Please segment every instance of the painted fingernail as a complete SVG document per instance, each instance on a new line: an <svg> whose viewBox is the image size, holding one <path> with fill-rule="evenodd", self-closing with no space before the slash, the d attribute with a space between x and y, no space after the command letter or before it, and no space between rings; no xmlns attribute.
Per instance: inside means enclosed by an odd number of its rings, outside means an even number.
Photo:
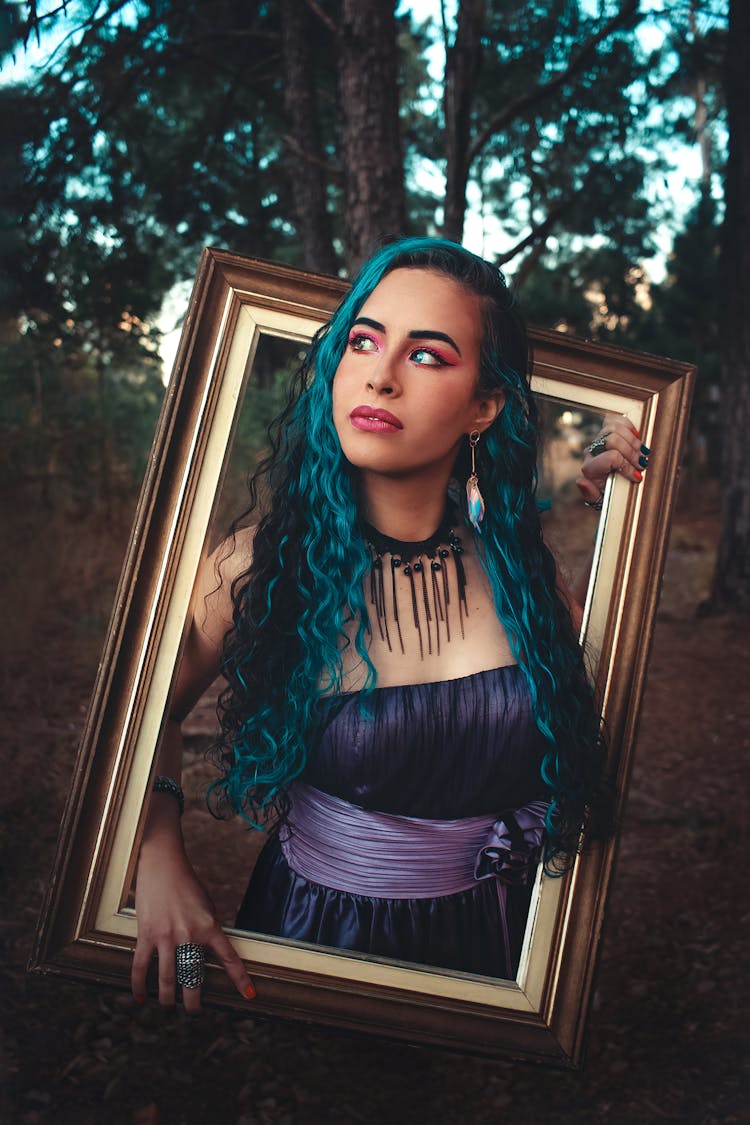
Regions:
<svg viewBox="0 0 750 1125"><path fill-rule="evenodd" d="M640 482L642 479L642 474L639 470L634 470L634 477L637 482Z"/></svg>
<svg viewBox="0 0 750 1125"><path fill-rule="evenodd" d="M644 456L640 456L638 460L639 460L639 464L643 469L647 468L649 463L648 458Z"/></svg>
<svg viewBox="0 0 750 1125"><path fill-rule="evenodd" d="M133 997L135 1003L141 1006L145 1004L147 999L146 995L138 994Z"/></svg>
<svg viewBox="0 0 750 1125"><path fill-rule="evenodd" d="M647 456L650 455L651 451L647 446L643 445L641 445L641 453Z"/></svg>
<svg viewBox="0 0 750 1125"><path fill-rule="evenodd" d="M252 983L249 983L244 992L245 997L249 1000L255 999L256 995L256 990Z"/></svg>
<svg viewBox="0 0 750 1125"><path fill-rule="evenodd" d="M639 432L635 427L631 427L631 432L632 432L634 436L638 437L639 436Z"/></svg>

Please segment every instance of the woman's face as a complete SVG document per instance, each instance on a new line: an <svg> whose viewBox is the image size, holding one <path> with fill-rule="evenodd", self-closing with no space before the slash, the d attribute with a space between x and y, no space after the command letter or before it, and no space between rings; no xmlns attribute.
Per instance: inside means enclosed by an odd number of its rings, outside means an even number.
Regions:
<svg viewBox="0 0 750 1125"><path fill-rule="evenodd" d="M397 477L435 474L436 482L449 477L462 438L475 429L486 430L502 407L503 395L477 391L482 326L479 300L451 278L436 271L402 267L386 275L365 302L350 330L348 343L333 381L333 419L346 460L366 474L373 473Z"/></svg>

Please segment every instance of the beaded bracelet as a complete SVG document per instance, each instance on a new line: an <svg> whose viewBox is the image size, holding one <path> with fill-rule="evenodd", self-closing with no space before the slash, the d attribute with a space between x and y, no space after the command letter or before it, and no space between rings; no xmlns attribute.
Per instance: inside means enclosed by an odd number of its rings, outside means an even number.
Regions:
<svg viewBox="0 0 750 1125"><path fill-rule="evenodd" d="M172 796L177 800L181 817L183 815L185 802L182 787L174 778L160 775L156 777L153 786L153 792L164 793Z"/></svg>

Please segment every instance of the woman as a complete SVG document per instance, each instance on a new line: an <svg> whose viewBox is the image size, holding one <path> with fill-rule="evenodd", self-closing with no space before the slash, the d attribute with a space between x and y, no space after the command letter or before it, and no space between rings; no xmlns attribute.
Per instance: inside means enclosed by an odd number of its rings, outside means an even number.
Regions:
<svg viewBox="0 0 750 1125"><path fill-rule="evenodd" d="M333 318L314 342L266 466L273 498L268 514L202 567L194 595L194 612L141 849L136 899L139 933L132 974L135 999L144 1001L146 970L155 950L159 957L159 1000L174 1003L175 956L186 1009L199 1010L202 946L210 946L241 993L252 998L253 984L214 918L211 903L186 860L179 828L180 721L221 669L229 684L221 699L223 775L212 796L254 824L275 814L281 826L264 849L237 920L243 928L411 961L506 977L515 975L528 905L530 879L544 831L548 867L574 850L601 771L596 710L574 630L575 602L559 588L553 558L543 543L534 495L537 452L536 411L529 390L526 335L500 271L452 242L410 238L383 248L365 266ZM639 482L646 452L627 419L610 417L586 455L579 487L587 503L596 507L610 471ZM466 482L466 499L458 503L453 478Z"/></svg>

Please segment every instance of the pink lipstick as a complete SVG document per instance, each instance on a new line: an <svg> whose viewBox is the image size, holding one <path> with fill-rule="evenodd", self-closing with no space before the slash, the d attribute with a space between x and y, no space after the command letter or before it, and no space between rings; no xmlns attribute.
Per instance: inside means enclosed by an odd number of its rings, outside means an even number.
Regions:
<svg viewBox="0 0 750 1125"><path fill-rule="evenodd" d="M397 431L403 429L403 424L396 416L385 410L363 405L355 408L350 414L350 421L354 427L363 431L384 433Z"/></svg>

